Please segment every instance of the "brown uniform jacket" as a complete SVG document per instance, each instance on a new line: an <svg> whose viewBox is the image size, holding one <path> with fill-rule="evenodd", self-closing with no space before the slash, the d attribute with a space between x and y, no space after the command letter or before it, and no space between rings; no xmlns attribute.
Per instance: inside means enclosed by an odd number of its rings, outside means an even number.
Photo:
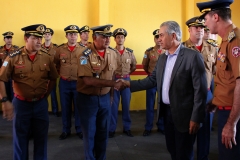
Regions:
<svg viewBox="0 0 240 160"><path fill-rule="evenodd" d="M15 45L12 45L10 49L9 50L8 52L5 48L5 44L4 46L0 46L0 67L1 67L3 62L9 54L19 49L19 47Z"/></svg>
<svg viewBox="0 0 240 160"><path fill-rule="evenodd" d="M236 80L240 75L240 30L235 25L231 25L228 29L228 33L225 38L223 36L219 51L217 55L217 69L216 73L215 82L216 86L214 94L213 103L218 106L232 106L233 104L234 91L236 84Z"/></svg>
<svg viewBox="0 0 240 160"><path fill-rule="evenodd" d="M128 48L125 48L123 53L122 56L116 48L115 49L117 53L117 68L115 72L116 75L126 75L130 74L131 70L131 66L134 65L136 65L137 62L133 52L134 51Z"/></svg>
<svg viewBox="0 0 240 160"><path fill-rule="evenodd" d="M83 50L83 48L77 43L73 51L70 51L68 47L68 46L67 42L66 44L61 44L63 45L58 46L56 53L54 57L54 62L59 73L62 78L70 80L77 80L77 66L78 62L77 57Z"/></svg>
<svg viewBox="0 0 240 160"><path fill-rule="evenodd" d="M46 50L47 52L51 57L52 60L54 60L54 55L55 57L56 51L58 46L56 44L52 43L51 43L49 47L45 47L44 42L41 46L43 50L44 48L45 52Z"/></svg>
<svg viewBox="0 0 240 160"><path fill-rule="evenodd" d="M81 45L79 46L83 48L90 47L92 43L90 42L89 42L85 45L80 42L82 41L78 42L78 44Z"/></svg>
<svg viewBox="0 0 240 160"><path fill-rule="evenodd" d="M27 99L39 98L45 94L48 88L49 79L50 80L55 80L58 76L58 74L54 64L48 54L41 51L37 51L34 61L31 61L29 57L25 48L26 47L23 47L18 50L10 54L5 60L2 66L0 74L0 80L3 81L7 82L10 78L13 80L13 85L14 93L18 95Z"/></svg>
<svg viewBox="0 0 240 160"><path fill-rule="evenodd" d="M210 44L205 41L203 41L202 48L201 52L204 59L205 68L206 72L207 83L207 87L210 88L211 82L216 69L215 68L217 51L217 47L214 46ZM196 47L191 41L189 38L187 41L183 42L183 44L187 47L195 50L199 52L199 51Z"/></svg>
<svg viewBox="0 0 240 160"><path fill-rule="evenodd" d="M113 78L114 71L116 70L117 60L116 62L117 57L116 52L115 50L110 48L106 49L104 58L101 57L97 52L93 44L92 45L84 50L78 57L78 74L77 91L88 95L102 95L106 94L110 91L111 87L104 87L100 88L91 86L85 85L81 77L87 76L90 77L94 77L107 80L112 80Z"/></svg>
<svg viewBox="0 0 240 160"><path fill-rule="evenodd" d="M147 66L148 70L148 73L152 73L155 67L158 60L158 57L163 53L165 53L165 50L161 50L161 52L158 52L158 46L154 46L156 47L151 47L145 51L145 53L142 61L142 65Z"/></svg>

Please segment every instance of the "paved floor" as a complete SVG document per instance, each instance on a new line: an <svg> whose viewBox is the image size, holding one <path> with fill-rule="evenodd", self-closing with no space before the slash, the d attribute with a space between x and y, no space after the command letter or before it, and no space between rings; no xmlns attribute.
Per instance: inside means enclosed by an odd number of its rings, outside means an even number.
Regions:
<svg viewBox="0 0 240 160"><path fill-rule="evenodd" d="M144 129L145 119L145 111L132 111L131 114L132 121L132 125L131 130L135 137L128 137L122 133L122 129L121 112L119 114L119 121L117 130L114 138L109 139L107 151L107 160L170 160L170 156L166 149L165 141L164 136L156 131L156 125L153 130L151 135L147 137L143 137L142 133ZM84 160L83 141L78 138L75 134L74 127L72 129L72 135L68 138L64 140L57 140L61 132L61 117L55 117L50 114L50 121L48 143L48 160ZM12 122L9 122L0 118L0 160L11 160L13 151L12 148ZM215 120L214 121L213 125L214 129L211 133L211 145L209 159L212 160L218 160L217 141L217 128ZM33 149L33 142L31 139L29 146L30 160L33 159L32 153ZM72 121L73 127L74 125L74 118ZM217 115L213 118L216 119ZM0 116L2 117L2 113Z"/></svg>

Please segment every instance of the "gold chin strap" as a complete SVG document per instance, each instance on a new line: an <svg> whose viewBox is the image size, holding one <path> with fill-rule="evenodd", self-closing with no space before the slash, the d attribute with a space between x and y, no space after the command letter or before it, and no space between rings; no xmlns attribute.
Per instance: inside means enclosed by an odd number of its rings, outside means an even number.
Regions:
<svg viewBox="0 0 240 160"><path fill-rule="evenodd" d="M211 10L211 8L205 8L207 9L203 9L201 12L201 13L210 12Z"/></svg>

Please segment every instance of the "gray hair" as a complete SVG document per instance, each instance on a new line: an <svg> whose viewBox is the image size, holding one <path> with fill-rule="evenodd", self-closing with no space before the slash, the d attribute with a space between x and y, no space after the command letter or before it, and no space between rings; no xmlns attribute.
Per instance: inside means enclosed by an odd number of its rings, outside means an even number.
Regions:
<svg viewBox="0 0 240 160"><path fill-rule="evenodd" d="M160 26L160 28L164 26L167 26L167 31L165 31L169 34L175 33L176 35L176 37L177 41L181 41L182 36L182 32L178 23L174 21L165 21L167 22L163 22Z"/></svg>

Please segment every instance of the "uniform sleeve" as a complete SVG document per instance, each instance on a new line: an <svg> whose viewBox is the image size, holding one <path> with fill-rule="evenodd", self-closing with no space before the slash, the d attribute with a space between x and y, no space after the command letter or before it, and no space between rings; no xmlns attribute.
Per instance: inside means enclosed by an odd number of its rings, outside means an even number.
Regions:
<svg viewBox="0 0 240 160"><path fill-rule="evenodd" d="M49 79L52 80L57 79L59 75L58 74L57 70L54 63L51 59L51 57L49 57L50 61L49 67L50 69Z"/></svg>
<svg viewBox="0 0 240 160"><path fill-rule="evenodd" d="M137 63L134 53L130 54L132 55L132 60L131 61L133 65L136 65Z"/></svg>
<svg viewBox="0 0 240 160"><path fill-rule="evenodd" d="M78 65L78 69L77 73L78 71L77 75L78 77L82 77L87 76L92 77L93 75L91 64L90 59L90 57L82 56L84 55L79 55L78 58L78 63L77 61Z"/></svg>
<svg viewBox="0 0 240 160"><path fill-rule="evenodd" d="M237 38L235 39L231 42L229 43L228 48L228 56L232 71L233 71L233 75L236 80L239 76L240 78L240 39L238 38Z"/></svg>
<svg viewBox="0 0 240 160"><path fill-rule="evenodd" d="M145 51L144 56L142 61L142 65L148 65L149 63L149 52L147 51Z"/></svg>
<svg viewBox="0 0 240 160"><path fill-rule="evenodd" d="M54 62L56 66L57 71L59 72L60 68L60 49L58 48L57 47L56 52L54 56Z"/></svg>
<svg viewBox="0 0 240 160"><path fill-rule="evenodd" d="M10 79L12 71L13 71L12 60L13 59L8 56L4 61L0 70L0 80L6 82Z"/></svg>

